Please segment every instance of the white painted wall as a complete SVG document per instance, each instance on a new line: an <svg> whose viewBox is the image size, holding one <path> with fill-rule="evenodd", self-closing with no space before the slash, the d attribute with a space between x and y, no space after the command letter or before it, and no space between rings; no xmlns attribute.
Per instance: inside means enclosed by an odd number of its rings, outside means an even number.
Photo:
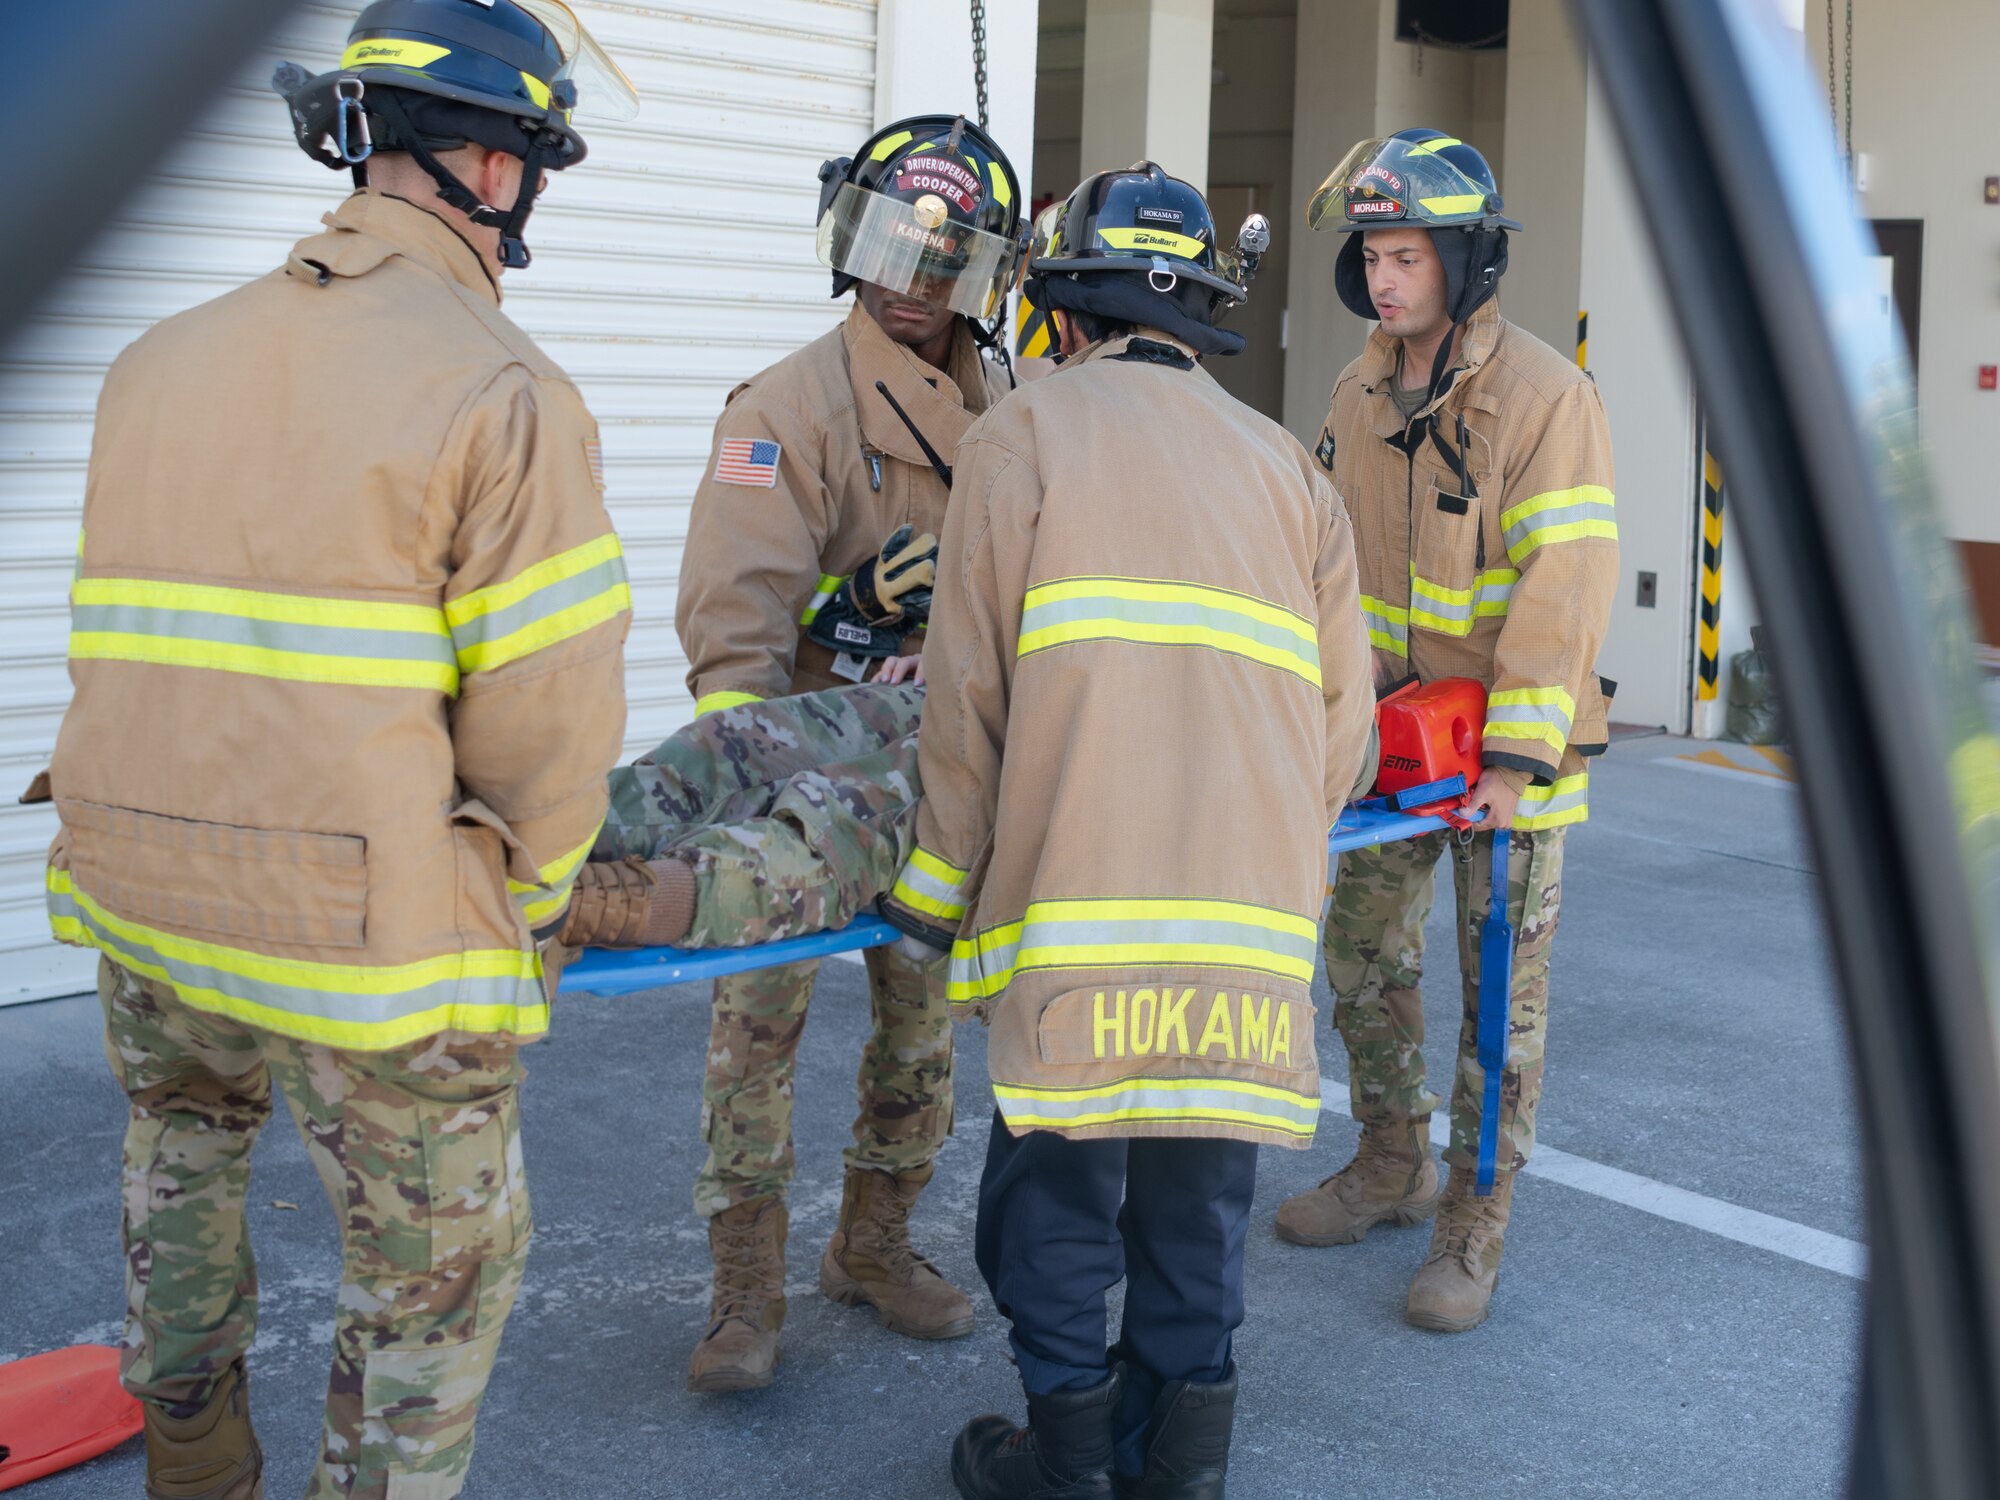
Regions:
<svg viewBox="0 0 2000 1500"><path fill-rule="evenodd" d="M921 113L964 113L968 119L977 119L969 6L963 0L880 0L877 18L875 121L877 129L898 118ZM989 128L1032 197L1037 65L1036 5L1018 0L989 0L986 15L988 66Z"/></svg>
<svg viewBox="0 0 2000 1500"><path fill-rule="evenodd" d="M1478 141L1496 170L1507 213L1525 226L1510 244L1510 266L1502 285L1501 300L1505 316L1565 354L1573 354L1582 258L1584 157L1587 135L1587 77L1582 48L1566 0L1511 0L1506 66L1523 85L1505 90L1504 158Z"/></svg>
<svg viewBox="0 0 2000 1500"><path fill-rule="evenodd" d="M1920 219L1925 226L1919 351L1919 418L1948 535L1967 540L2000 543L2000 490L1996 490L1991 434L2000 422L2000 393L1976 389L1979 365L2000 363L2000 206L1983 202L1983 179L2000 173L2000 90L1994 86L1994 65L2000 58L2000 7L1991 0L1908 0L1900 6L1862 0L1853 9L1854 150L1869 157L1869 187L1858 196L1863 217ZM1826 0L1805 0L1802 40L1816 73L1826 70ZM1844 0L1835 0L1837 33L1844 23Z"/></svg>
<svg viewBox="0 0 2000 1500"><path fill-rule="evenodd" d="M1214 0L1087 0L1080 162L1084 174L1116 169L1146 158L1205 192L1208 176Z"/></svg>
<svg viewBox="0 0 2000 1500"><path fill-rule="evenodd" d="M1639 216L1627 167L1593 73L1584 158L1581 277L1582 305L1590 311L1589 366L1604 402L1612 433L1621 552L1620 575L1610 630L1599 660L1599 672L1619 683L1612 718L1687 730L1699 474L1691 377L1665 295L1650 237ZM1635 604L1636 576L1642 569L1658 574L1657 605L1642 609ZM1730 558L1725 551L1725 623L1729 604Z"/></svg>

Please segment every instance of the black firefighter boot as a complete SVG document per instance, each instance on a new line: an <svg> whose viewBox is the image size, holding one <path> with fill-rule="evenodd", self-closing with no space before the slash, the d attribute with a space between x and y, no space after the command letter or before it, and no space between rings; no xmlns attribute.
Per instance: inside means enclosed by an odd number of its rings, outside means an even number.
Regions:
<svg viewBox="0 0 2000 1500"><path fill-rule="evenodd" d="M1156 1399L1149 1423L1144 1472L1138 1479L1117 1475L1113 1489L1117 1500L1223 1500L1237 1389L1237 1371L1232 1362L1219 1382L1205 1383L1178 1381L1167 1384Z"/></svg>
<svg viewBox="0 0 2000 1500"><path fill-rule="evenodd" d="M1020 1427L998 1415L977 1416L963 1428L953 1444L951 1466L954 1483L964 1500L1112 1500L1113 1426L1122 1388L1122 1370L1115 1368L1102 1384L1082 1390L1027 1396L1029 1424Z"/></svg>

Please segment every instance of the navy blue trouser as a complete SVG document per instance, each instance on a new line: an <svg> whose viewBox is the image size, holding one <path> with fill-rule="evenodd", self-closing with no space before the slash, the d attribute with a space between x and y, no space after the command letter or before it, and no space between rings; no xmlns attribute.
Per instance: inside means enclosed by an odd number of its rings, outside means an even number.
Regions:
<svg viewBox="0 0 2000 1500"><path fill-rule="evenodd" d="M1098 1386L1108 1375L1106 1293L1122 1276L1127 1283L1119 1355L1127 1364L1127 1384L1117 1423L1119 1469L1132 1474L1141 1469L1147 1419L1161 1387L1175 1380L1221 1380L1230 1364L1233 1332L1243 1320L1244 1256L1258 1148L1238 1141L1170 1138L1074 1140L1039 1131L1016 1138L996 1111L980 1191L975 1247L978 1266L1002 1314L1012 1322L1011 1339L1025 1390L1037 1395Z"/></svg>

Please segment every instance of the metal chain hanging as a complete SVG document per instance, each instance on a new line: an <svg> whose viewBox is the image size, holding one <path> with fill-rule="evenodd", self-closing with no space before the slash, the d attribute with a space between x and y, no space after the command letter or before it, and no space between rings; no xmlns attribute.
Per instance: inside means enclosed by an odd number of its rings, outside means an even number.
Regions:
<svg viewBox="0 0 2000 1500"><path fill-rule="evenodd" d="M987 59L985 0L970 0L975 89L978 125L983 129L989 128Z"/></svg>
<svg viewBox="0 0 2000 1500"><path fill-rule="evenodd" d="M1845 156L1851 179L1854 171L1854 154L1852 134L1853 114L1853 97L1852 80L1853 70L1852 55L1854 12L1853 0L1846 0L1845 13L1844 60L1845 74L1845 96L1843 118L1843 136ZM1829 0L1829 15L1832 8Z"/></svg>
<svg viewBox="0 0 2000 1500"><path fill-rule="evenodd" d="M1843 46L1844 50L1844 82L1841 91L1837 91L1834 15L1834 0L1826 0L1827 49L1826 73L1830 116L1842 144L1844 160L1852 180L1854 170L1853 131L1853 57L1853 0L1846 0Z"/></svg>

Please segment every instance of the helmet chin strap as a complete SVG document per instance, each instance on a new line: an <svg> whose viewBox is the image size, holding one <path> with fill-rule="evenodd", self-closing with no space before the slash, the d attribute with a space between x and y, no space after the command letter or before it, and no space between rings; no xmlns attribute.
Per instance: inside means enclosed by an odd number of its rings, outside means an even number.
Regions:
<svg viewBox="0 0 2000 1500"><path fill-rule="evenodd" d="M438 185L438 196L474 223L500 229L500 260L506 269L526 269L532 259L521 235L538 193L543 164L560 150L560 137L545 127L534 130L524 157L521 187L511 210L503 211L486 204L446 167L425 144L393 90L379 90L370 99L370 106L384 116L395 130L396 145L405 150Z"/></svg>

